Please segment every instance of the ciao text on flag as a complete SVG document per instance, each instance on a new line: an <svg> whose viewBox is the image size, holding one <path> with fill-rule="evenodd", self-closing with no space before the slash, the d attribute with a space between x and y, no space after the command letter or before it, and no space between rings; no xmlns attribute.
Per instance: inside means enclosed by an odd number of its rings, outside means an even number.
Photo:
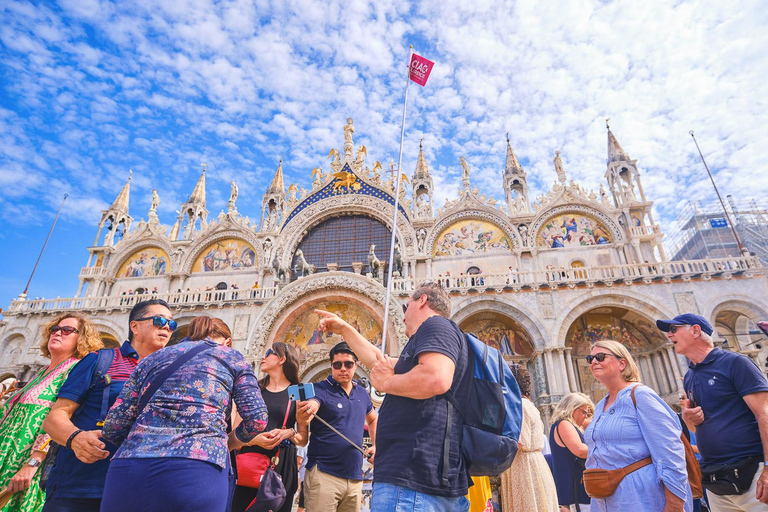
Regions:
<svg viewBox="0 0 768 512"><path fill-rule="evenodd" d="M414 53L413 52L410 63L409 74L410 79L421 86L425 86L434 65L435 64L431 61Z"/></svg>

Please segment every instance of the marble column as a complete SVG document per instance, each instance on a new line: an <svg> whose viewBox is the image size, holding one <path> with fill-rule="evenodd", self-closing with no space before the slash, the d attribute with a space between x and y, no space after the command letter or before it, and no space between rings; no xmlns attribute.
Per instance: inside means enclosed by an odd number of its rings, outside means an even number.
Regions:
<svg viewBox="0 0 768 512"><path fill-rule="evenodd" d="M570 386L570 391L575 392L579 390L578 381L573 361L572 355L572 348L566 346L565 351L565 357L566 367L568 374L568 378Z"/></svg>
<svg viewBox="0 0 768 512"><path fill-rule="evenodd" d="M559 381L554 369L552 354L550 349L543 351L544 361L545 373L548 384L550 394L559 394L562 392L559 388Z"/></svg>
<svg viewBox="0 0 768 512"><path fill-rule="evenodd" d="M84 279L79 279L79 285L77 291L75 295L76 298L80 297L84 284Z"/></svg>
<svg viewBox="0 0 768 512"><path fill-rule="evenodd" d="M648 356L644 356L643 359L646 369L646 375L650 382L650 386L659 393L661 392L657 381L652 359Z"/></svg>
<svg viewBox="0 0 768 512"><path fill-rule="evenodd" d="M558 348L554 350L556 357L556 365L560 384L563 394L567 394L571 389L565 358L565 348Z"/></svg>
<svg viewBox="0 0 768 512"><path fill-rule="evenodd" d="M682 389L682 382L681 378L682 376L681 371L678 360L674 351L673 347L668 345L666 348L666 352L669 359L677 386L678 389Z"/></svg>
<svg viewBox="0 0 768 512"><path fill-rule="evenodd" d="M433 259L429 258L427 260L426 258L427 274L427 279L432 279L432 260Z"/></svg>

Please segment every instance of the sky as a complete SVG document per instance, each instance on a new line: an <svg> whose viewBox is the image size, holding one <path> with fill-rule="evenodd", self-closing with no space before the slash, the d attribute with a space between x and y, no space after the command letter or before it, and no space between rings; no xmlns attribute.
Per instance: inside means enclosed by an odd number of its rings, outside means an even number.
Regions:
<svg viewBox="0 0 768 512"><path fill-rule="evenodd" d="M286 181L309 187L312 167L327 166L329 149L342 147L345 119L354 118L356 145L366 144L369 162L397 160L409 45L436 64L426 87L410 86L403 158L404 172L414 172L420 138L435 184L437 207L455 196L461 177L460 156L469 162L473 186L503 202L502 179L507 135L528 176L531 199L549 190L556 177L552 160L559 149L568 178L596 191L606 171L606 117L622 146L637 163L646 197L654 201L654 218L667 232L687 201L713 202L715 196L688 131L693 130L722 193L741 199L760 198L768 192L763 153L768 144L768 12L761 1L483 1L239 1L173 0L20 2L5 0L0 7L0 239L0 308L22 292L65 193L69 195L28 292L30 297L73 297L103 210L113 202L132 169L130 212L135 222L147 218L153 188L158 190L160 222L172 226L178 209L191 192L205 161L209 217L226 208L232 179L239 185L238 211L259 219L262 198L281 157Z"/></svg>

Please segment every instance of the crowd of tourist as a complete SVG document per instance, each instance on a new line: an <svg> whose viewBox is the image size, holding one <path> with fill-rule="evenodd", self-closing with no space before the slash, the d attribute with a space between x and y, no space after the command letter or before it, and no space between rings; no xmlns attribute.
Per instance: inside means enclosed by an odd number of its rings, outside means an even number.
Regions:
<svg viewBox="0 0 768 512"><path fill-rule="evenodd" d="M330 374L309 392L299 386L300 356L295 346L276 340L260 359L260 381L243 354L233 348L230 329L222 320L202 314L191 321L187 337L167 346L177 325L167 302L154 298L136 303L129 314L127 340L118 348L104 348L94 323L82 314L61 314L48 323L41 334L40 351L51 361L28 381L4 390L0 410L0 508L1 512L138 511L292 511L295 496L302 493L301 510L355 512L361 510L364 459L375 466L372 511L493 511L488 478L471 477L462 450L462 416L451 409L468 400L471 355L461 329L451 320L451 299L439 283L422 283L404 306L405 333L410 339L397 359L387 356L338 315L318 309L319 329L345 339L329 350ZM607 392L596 405L583 393L569 393L554 406L548 437L539 410L532 401L532 378L526 367L512 366L522 397L522 419L517 454L511 466L500 475L503 512L542 512L632 510L675 512L702 510L703 502L714 512L768 510L768 381L749 357L714 347L712 326L701 315L685 314L656 323L677 351L690 361L678 414L650 388L641 383L640 372L628 348L618 341L597 340L586 357L591 373ZM377 413L365 386L353 378L361 362L369 369L370 384L387 396Z"/></svg>

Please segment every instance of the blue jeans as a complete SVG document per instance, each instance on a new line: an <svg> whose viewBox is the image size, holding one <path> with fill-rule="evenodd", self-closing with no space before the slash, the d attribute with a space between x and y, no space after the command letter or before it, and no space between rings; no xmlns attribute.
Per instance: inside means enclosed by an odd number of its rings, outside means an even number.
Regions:
<svg viewBox="0 0 768 512"><path fill-rule="evenodd" d="M452 498L426 494L400 486L392 484L374 482L371 510L378 512L468 512L470 504L468 499L464 496Z"/></svg>

